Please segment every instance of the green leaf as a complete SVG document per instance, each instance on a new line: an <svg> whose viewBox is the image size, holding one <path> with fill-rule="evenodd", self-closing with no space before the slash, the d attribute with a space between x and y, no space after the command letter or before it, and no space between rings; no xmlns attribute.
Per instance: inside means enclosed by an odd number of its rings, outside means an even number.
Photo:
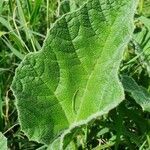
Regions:
<svg viewBox="0 0 150 150"><path fill-rule="evenodd" d="M75 5L81 6L88 0L81 0L83 1L79 0L75 0L73 1L77 4Z"/></svg>
<svg viewBox="0 0 150 150"><path fill-rule="evenodd" d="M122 81L125 91L129 92L136 102L141 106L144 111L146 111L150 112L150 93L145 88L138 85L133 78L126 75L123 75L122 77Z"/></svg>
<svg viewBox="0 0 150 150"><path fill-rule="evenodd" d="M1 132L0 133L0 149L3 150L7 150L7 140Z"/></svg>
<svg viewBox="0 0 150 150"><path fill-rule="evenodd" d="M59 150L59 147L61 140L60 138L57 138L54 142L47 147L47 150ZM68 145L65 149L66 150L76 150L77 149L74 143L72 142L69 144Z"/></svg>
<svg viewBox="0 0 150 150"><path fill-rule="evenodd" d="M70 12L70 1L68 0L64 0L62 1L61 1L59 9L59 15L62 15L67 13ZM74 6L74 5L73 4L73 6Z"/></svg>
<svg viewBox="0 0 150 150"><path fill-rule="evenodd" d="M59 11L60 15L66 14L66 13L74 11L84 4L87 0L77 1L79 0L62 0L60 3Z"/></svg>
<svg viewBox="0 0 150 150"><path fill-rule="evenodd" d="M47 150L55 150L59 149L60 142L60 138L59 138L57 139L53 142L53 143L48 146Z"/></svg>
<svg viewBox="0 0 150 150"><path fill-rule="evenodd" d="M124 98L123 88L118 78L118 71L124 49L131 38L132 33L134 28L133 23L133 17L137 4L137 0L100 0L90 0L79 9L71 13L65 15L56 22L48 34L42 50L40 52L28 54L24 60L19 66L16 72L12 85L12 89L17 101L17 108L18 110L20 123L23 131L28 135L30 139L48 144L53 142L58 136L62 135L61 139L73 129L87 123L92 120L106 113L110 110L118 105Z"/></svg>
<svg viewBox="0 0 150 150"><path fill-rule="evenodd" d="M3 10L3 6L4 0L1 0L0 5L0 16Z"/></svg>
<svg viewBox="0 0 150 150"><path fill-rule="evenodd" d="M143 0L143 4L142 13L143 15L149 18L150 16L150 0Z"/></svg>

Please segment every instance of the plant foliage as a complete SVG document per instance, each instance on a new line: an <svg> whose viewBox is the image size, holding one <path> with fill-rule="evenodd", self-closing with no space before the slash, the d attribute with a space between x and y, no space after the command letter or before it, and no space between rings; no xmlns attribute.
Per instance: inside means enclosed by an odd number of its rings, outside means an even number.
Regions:
<svg viewBox="0 0 150 150"><path fill-rule="evenodd" d="M0 149L5 150L7 150L7 140L1 132L0 133Z"/></svg>
<svg viewBox="0 0 150 150"><path fill-rule="evenodd" d="M101 0L89 0L78 9L61 17L50 30L43 47L41 51L28 54L16 70L16 74L13 81L12 88L17 101L17 108L18 110L20 123L23 131L33 140L48 144L52 142L61 135L61 141L72 130L100 116L109 112L113 108L117 106L124 98L123 88L118 78L118 71L124 50L131 38L134 28L133 23L133 19L137 4L137 0Z"/></svg>

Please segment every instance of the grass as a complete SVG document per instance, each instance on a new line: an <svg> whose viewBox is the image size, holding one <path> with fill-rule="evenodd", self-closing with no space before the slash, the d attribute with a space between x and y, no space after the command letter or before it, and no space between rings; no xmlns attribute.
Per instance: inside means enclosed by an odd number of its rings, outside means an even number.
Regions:
<svg viewBox="0 0 150 150"><path fill-rule="evenodd" d="M60 1L54 0L38 0L34 1L30 0L1 0L0 7L0 130L8 139L8 146L10 150L34 150L41 147L42 145L29 140L21 131L18 121L17 111L16 110L14 97L10 89L11 82L15 72L15 69L27 53L38 51L41 49L43 42L48 31L55 21L60 16L58 12L63 13L58 8ZM93 149L97 150L104 149L110 150L108 149L120 150L129 149L150 150L150 114L147 112L143 112L142 108L136 103L129 93L126 93L126 100L123 102L116 108L111 111L107 115L103 116L87 126L83 128L83 132L74 139L79 150L82 149ZM141 41L136 42L132 40L129 45L124 54L124 59L120 67L120 75L125 74L133 77L138 84L146 88L150 93L150 74L148 71L148 64L150 60L148 55L145 59L143 50L147 50L150 46L147 46L149 41L149 29L138 19L142 16L148 19L150 18L150 5L149 0L140 0L138 10L135 19L135 23L136 27L135 31L135 35L139 33ZM146 27L146 33L140 34Z"/></svg>

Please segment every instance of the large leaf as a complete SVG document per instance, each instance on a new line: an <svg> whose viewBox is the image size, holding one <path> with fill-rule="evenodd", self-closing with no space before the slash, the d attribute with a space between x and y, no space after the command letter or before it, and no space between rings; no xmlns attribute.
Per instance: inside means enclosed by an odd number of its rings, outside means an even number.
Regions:
<svg viewBox="0 0 150 150"><path fill-rule="evenodd" d="M7 150L7 140L1 132L0 133L0 149L3 150Z"/></svg>
<svg viewBox="0 0 150 150"><path fill-rule="evenodd" d="M130 39L133 31L133 18L135 9L137 4L137 0L89 0L82 7L74 12L65 15L56 22L54 26L50 31L44 44L43 48L40 52L28 54L16 71L16 74L13 81L12 88L17 101L17 108L18 110L20 123L23 131L33 140L46 143L50 143L56 139L59 135L68 133L72 129L86 123L95 118L106 113L111 109L117 106L124 98L123 88L118 78L118 70L123 53L123 51Z"/></svg>

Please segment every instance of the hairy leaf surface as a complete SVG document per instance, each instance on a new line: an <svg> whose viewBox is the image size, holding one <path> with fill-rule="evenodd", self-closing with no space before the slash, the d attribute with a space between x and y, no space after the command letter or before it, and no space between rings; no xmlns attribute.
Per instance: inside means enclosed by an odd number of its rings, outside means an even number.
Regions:
<svg viewBox="0 0 150 150"><path fill-rule="evenodd" d="M106 113L111 109L117 106L124 98L123 88L118 78L118 70L124 49L131 37L133 30L133 18L135 9L137 4L137 0L88 0L80 9L65 15L56 22L54 26L49 32L47 38L41 51L27 55L16 71L15 77L13 81L12 88L17 100L17 106L22 130L33 140L46 143L50 143L60 135L64 133L65 134L74 128L87 123L91 120Z"/></svg>
<svg viewBox="0 0 150 150"><path fill-rule="evenodd" d="M131 92L131 95L135 100L142 108L145 112L146 111L150 112L150 93L143 87L138 85L133 78L125 75L122 76L122 81L125 91L129 92L130 94Z"/></svg>
<svg viewBox="0 0 150 150"><path fill-rule="evenodd" d="M87 0L81 0L83 1L79 0L61 0L59 10L60 15L67 14L65 13L71 12L75 10L84 4Z"/></svg>
<svg viewBox="0 0 150 150"><path fill-rule="evenodd" d="M0 149L3 150L7 150L7 140L1 132L0 133Z"/></svg>

